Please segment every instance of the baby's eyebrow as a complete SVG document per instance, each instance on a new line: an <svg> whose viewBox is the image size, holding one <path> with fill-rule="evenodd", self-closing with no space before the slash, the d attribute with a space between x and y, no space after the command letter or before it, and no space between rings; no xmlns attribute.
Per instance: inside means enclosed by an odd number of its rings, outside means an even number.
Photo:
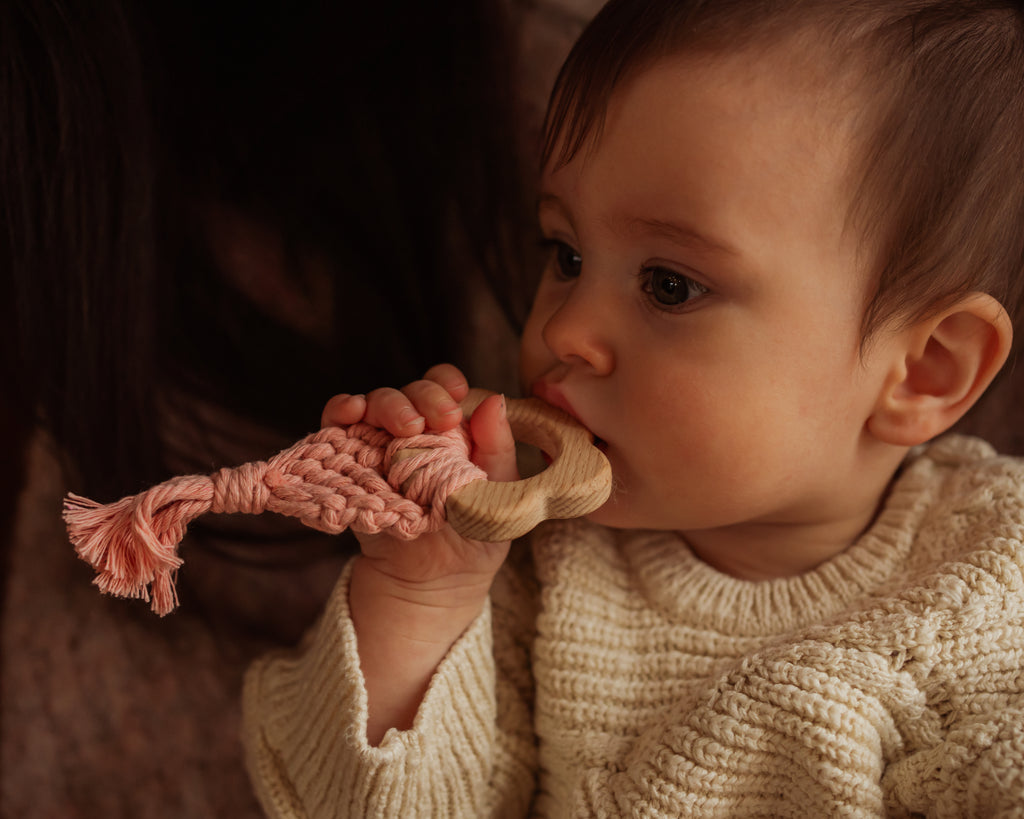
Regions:
<svg viewBox="0 0 1024 819"><path fill-rule="evenodd" d="M548 192L541 192L537 198L537 210L554 209L564 213L566 210L559 197L552 193Z"/></svg>
<svg viewBox="0 0 1024 819"><path fill-rule="evenodd" d="M639 232L666 239L685 248L737 257L741 255L740 251L734 246L727 242L688 226L662 220L633 218L627 221L626 226L630 232Z"/></svg>
<svg viewBox="0 0 1024 819"><path fill-rule="evenodd" d="M684 248L694 251L738 258L743 255L738 248L726 241L689 226L665 220L634 217L622 221L626 233L638 233L668 240ZM558 196L548 191L541 191L537 198L537 211L554 210L571 220L568 210Z"/></svg>

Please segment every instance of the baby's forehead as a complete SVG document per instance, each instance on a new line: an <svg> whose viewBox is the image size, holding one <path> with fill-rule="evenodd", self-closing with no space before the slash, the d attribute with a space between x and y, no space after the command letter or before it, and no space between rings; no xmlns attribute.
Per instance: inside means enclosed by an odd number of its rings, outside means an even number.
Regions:
<svg viewBox="0 0 1024 819"><path fill-rule="evenodd" d="M866 96L874 93L861 70L851 61L840 61L819 46L806 43L795 36L784 41L749 46L741 50L710 50L702 49L673 51L646 61L625 75L607 94L604 103L608 109L641 80L652 74L660 74L668 79L661 89L666 96L665 104L670 104L671 95L682 89L696 86L721 95L715 102L720 106L726 106L736 99L736 104L763 110L779 110L799 108L805 113L821 112L831 115L841 111L852 112L862 107Z"/></svg>
<svg viewBox="0 0 1024 819"><path fill-rule="evenodd" d="M805 120L808 133L816 132L820 139L841 131L850 135L867 122L866 113L877 108L876 101L886 95L887 84L871 72L868 58L847 48L838 54L826 32L810 25L798 29L724 45L694 41L639 55L619 66L615 77L577 83L577 88L556 90L547 123L545 159L568 159L585 145L590 148L600 141L606 119L644 76L654 73L671 73L675 80L659 87L665 104L670 106L675 88L701 86L721 95L716 102L726 106L732 98L739 105L794 112ZM757 89L754 95L738 93L746 88Z"/></svg>
<svg viewBox="0 0 1024 819"><path fill-rule="evenodd" d="M779 141L766 141L757 134L783 132L785 137L781 144L790 162L812 163L823 154L838 157L855 172L860 165L854 159L864 127L864 113L870 108L859 78L851 71L833 71L822 62L815 62L813 49L805 49L796 58L785 42L769 46L722 52L705 50L672 52L647 61L625 76L609 92L599 109L577 115L587 116L585 129L574 134L580 143L572 154L566 144L573 138L572 119L558 136L558 148L544 168L546 176L576 155L583 161L597 150L630 149L629 141L608 144L607 133L633 130L635 140L647 137L639 129L694 131L702 126L732 129L737 134L750 133L750 141L742 147L745 152L766 154L765 161L779 161L779 156L768 157L771 147L780 145ZM674 116L680 106L687 109L686 116Z"/></svg>
<svg viewBox="0 0 1024 819"><path fill-rule="evenodd" d="M646 221L672 221L682 213L684 221L745 211L745 216L764 223L794 203L813 203L831 219L846 208L845 188L852 152L848 122L787 69L739 60L694 63L689 58L660 60L621 85L605 114L600 131L595 130L578 155L565 165L549 164L541 184L542 191L568 197L585 210L595 201L609 204L607 219L634 210ZM750 213L745 204L756 200L764 206L760 213Z"/></svg>

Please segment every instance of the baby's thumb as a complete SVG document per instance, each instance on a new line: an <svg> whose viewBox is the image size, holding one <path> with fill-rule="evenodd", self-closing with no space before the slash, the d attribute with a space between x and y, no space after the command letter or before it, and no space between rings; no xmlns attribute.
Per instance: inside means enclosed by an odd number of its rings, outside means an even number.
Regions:
<svg viewBox="0 0 1024 819"><path fill-rule="evenodd" d="M476 409L470 419L469 423L473 446L472 461L486 471L491 481L513 481L519 478L516 462L515 441L507 418L505 397L501 395L493 395L484 400Z"/></svg>

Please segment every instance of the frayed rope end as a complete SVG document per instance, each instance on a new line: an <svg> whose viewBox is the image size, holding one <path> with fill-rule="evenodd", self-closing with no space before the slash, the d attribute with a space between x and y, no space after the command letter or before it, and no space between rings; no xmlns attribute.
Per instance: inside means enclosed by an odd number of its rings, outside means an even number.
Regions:
<svg viewBox="0 0 1024 819"><path fill-rule="evenodd" d="M152 610L162 616L172 611L178 602L174 586L175 574L183 562L176 552L177 543L183 533L183 526L166 533L169 537L160 537L153 531L153 519L143 511L142 496L127 497L106 506L72 493L64 500L63 515L70 539L78 555L98 572L94 582L104 593L150 601Z"/></svg>

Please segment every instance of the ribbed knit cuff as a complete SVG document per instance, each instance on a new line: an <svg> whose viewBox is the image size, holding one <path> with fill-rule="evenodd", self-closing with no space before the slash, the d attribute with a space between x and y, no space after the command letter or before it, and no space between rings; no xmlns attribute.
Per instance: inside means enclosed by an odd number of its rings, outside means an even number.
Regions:
<svg viewBox="0 0 1024 819"><path fill-rule="evenodd" d="M297 653L271 655L255 662L246 675L243 697L244 724L243 735L251 780L267 814L272 817L419 816L486 816L495 742L495 691L490 604L451 649L434 676L410 731L390 730L377 748L366 742L367 696L359 664L357 640L347 605L351 562L340 578L323 617Z"/></svg>

